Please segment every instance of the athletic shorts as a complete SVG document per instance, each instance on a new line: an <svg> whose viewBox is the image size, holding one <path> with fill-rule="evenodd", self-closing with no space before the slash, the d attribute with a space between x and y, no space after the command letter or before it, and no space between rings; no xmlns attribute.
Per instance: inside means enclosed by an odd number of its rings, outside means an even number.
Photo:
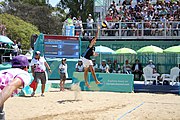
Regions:
<svg viewBox="0 0 180 120"><path fill-rule="evenodd" d="M81 58L82 60L84 68L85 67L89 67L91 64L93 67L93 63L92 60L87 59L83 57Z"/></svg>
<svg viewBox="0 0 180 120"><path fill-rule="evenodd" d="M64 73L60 73L60 80L66 80L66 74Z"/></svg>
<svg viewBox="0 0 180 120"><path fill-rule="evenodd" d="M46 76L45 72L35 72L35 76L34 79L38 84L39 82L39 78L41 80L41 84L46 84Z"/></svg>

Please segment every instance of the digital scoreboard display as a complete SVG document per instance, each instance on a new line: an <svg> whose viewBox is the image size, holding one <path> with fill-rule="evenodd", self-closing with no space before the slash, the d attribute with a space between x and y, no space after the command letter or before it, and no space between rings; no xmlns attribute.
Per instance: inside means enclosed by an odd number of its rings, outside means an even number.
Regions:
<svg viewBox="0 0 180 120"><path fill-rule="evenodd" d="M44 38L44 56L47 58L79 58L80 54L80 48L79 39L78 37L64 36L55 36L45 35Z"/></svg>

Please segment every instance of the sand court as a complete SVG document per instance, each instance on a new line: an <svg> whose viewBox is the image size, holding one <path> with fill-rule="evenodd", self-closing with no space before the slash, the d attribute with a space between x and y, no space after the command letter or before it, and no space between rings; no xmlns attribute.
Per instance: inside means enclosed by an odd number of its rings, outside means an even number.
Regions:
<svg viewBox="0 0 180 120"><path fill-rule="evenodd" d="M74 91L68 90L64 92L59 92L59 89L52 88L49 92L45 93L45 97L40 97L40 94L33 97L15 97L11 98L5 103L6 119L9 120L118 120L120 119L125 120L129 119L130 120L142 120L146 119L151 120L165 120L163 119L172 120L170 119L176 120L180 120L180 113L179 115L180 107L180 96L172 94L161 94L139 93L129 93L107 92L91 92L81 91L80 94L83 97L79 100L75 100Z"/></svg>

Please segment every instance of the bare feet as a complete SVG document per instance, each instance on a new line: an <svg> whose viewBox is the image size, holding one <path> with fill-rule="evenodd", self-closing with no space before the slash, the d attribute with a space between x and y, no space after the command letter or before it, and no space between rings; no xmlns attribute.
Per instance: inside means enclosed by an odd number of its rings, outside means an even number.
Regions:
<svg viewBox="0 0 180 120"><path fill-rule="evenodd" d="M97 84L101 84L101 82L97 80L96 83Z"/></svg>
<svg viewBox="0 0 180 120"><path fill-rule="evenodd" d="M90 88L90 85L87 83L84 84L89 88Z"/></svg>

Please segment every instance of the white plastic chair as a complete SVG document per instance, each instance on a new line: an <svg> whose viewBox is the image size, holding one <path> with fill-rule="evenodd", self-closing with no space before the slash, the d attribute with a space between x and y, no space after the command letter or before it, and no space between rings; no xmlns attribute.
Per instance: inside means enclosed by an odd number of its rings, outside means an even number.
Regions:
<svg viewBox="0 0 180 120"><path fill-rule="evenodd" d="M172 82L171 86L172 85L173 87L175 80L177 82L176 80L179 75L180 69L178 67L174 67L170 70L170 74L162 74L161 79L162 77L163 84L165 80L166 81ZM179 86L179 80L178 82L178 86Z"/></svg>
<svg viewBox="0 0 180 120"><path fill-rule="evenodd" d="M157 82L159 74L153 74L153 69L152 68L147 66L148 67L144 67L143 70L144 81L145 85L147 85L147 81L151 81L150 82L155 80L156 82L156 86L157 84Z"/></svg>

